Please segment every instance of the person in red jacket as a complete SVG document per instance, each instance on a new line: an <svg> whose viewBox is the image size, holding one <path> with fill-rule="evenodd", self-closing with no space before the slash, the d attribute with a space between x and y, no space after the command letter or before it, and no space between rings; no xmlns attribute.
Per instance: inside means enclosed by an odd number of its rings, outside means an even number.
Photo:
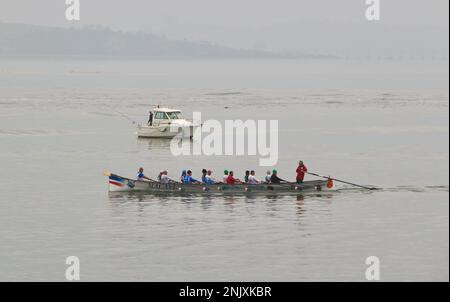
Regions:
<svg viewBox="0 0 450 302"><path fill-rule="evenodd" d="M237 184L235 183L240 183L242 182L238 179L234 178L234 174L232 170L231 172L230 170L229 175L227 178L227 184L232 185Z"/></svg>
<svg viewBox="0 0 450 302"><path fill-rule="evenodd" d="M305 174L308 170L306 166L304 165L303 161L299 161L299 164L296 170L297 175L296 178L297 183L302 183L304 179Z"/></svg>

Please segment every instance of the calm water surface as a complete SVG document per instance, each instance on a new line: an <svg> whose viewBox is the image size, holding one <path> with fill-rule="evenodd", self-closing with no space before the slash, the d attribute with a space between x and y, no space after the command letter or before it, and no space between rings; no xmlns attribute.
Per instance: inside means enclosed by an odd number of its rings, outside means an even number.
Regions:
<svg viewBox="0 0 450 302"><path fill-rule="evenodd" d="M65 258L74 254L81 259L81 280L212 281L243 280L278 281L300 281L365 280L365 257L375 255L381 260L381 280L449 280L449 139L448 62L250 61L163 60L145 61L88 61L2 60L0 66L0 280L64 280ZM163 168L176 177L182 168L191 168L197 176L202 168L212 168L218 177L224 168L235 170L239 177L245 169L255 169L261 177L267 168L258 166L258 156L172 157L168 141L136 139L132 123L120 115L118 111L139 122L145 122L148 110L157 103L181 109L188 116L194 111L202 111L202 119L279 119L279 159L276 168L283 177L293 179L296 161L303 158L312 171L382 188L378 191L370 192L339 185L334 192L293 196L158 197L142 194L109 194L103 171L108 170L133 177L138 166L143 166L151 177Z"/></svg>

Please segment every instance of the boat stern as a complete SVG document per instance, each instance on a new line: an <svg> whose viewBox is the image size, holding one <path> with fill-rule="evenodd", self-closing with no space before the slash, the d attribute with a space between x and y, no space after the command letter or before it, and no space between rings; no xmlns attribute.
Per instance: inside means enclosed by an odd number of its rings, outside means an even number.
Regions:
<svg viewBox="0 0 450 302"><path fill-rule="evenodd" d="M133 180L127 179L119 176L115 174L110 173L108 176L109 190L109 191L113 192L118 191L132 191L135 185Z"/></svg>

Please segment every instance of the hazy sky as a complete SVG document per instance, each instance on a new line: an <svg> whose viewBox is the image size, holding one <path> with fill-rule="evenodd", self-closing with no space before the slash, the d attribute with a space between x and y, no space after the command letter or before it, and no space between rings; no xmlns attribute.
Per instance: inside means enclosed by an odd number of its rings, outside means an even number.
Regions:
<svg viewBox="0 0 450 302"><path fill-rule="evenodd" d="M367 28L371 33L376 32L385 36L390 35L391 29L398 34L387 39L387 46L397 40L397 36L403 36L402 31L412 39L415 32L427 39L427 44L444 43L448 44L448 36L443 41L440 33L448 33L449 11L449 0L380 0L381 8L381 21L375 24L365 20L366 0L220 0L81 0L81 22L70 22L65 20L65 0L0 0L0 20L4 22L12 22L43 25L66 26L97 24L105 25L117 30L140 30L152 32L174 38L184 38L194 40L206 40L234 47L241 47L282 50L319 49L324 45L323 39L329 40L338 36L334 42L342 42L342 49L350 43L353 35L366 36L359 28ZM433 47L439 49L446 46L440 44Z"/></svg>
<svg viewBox="0 0 450 302"><path fill-rule="evenodd" d="M145 28L174 19L187 23L197 23L215 26L256 27L269 25L274 22L302 20L338 20L356 22L364 19L365 0L244 0L106 0L80 0L82 8L82 18L81 23L88 24L98 23L124 29L136 29ZM389 24L422 24L448 27L448 18L449 0L380 0L382 17L382 21ZM64 25L68 23L64 18L65 0L0 0L0 19L4 21L38 24L55 25Z"/></svg>

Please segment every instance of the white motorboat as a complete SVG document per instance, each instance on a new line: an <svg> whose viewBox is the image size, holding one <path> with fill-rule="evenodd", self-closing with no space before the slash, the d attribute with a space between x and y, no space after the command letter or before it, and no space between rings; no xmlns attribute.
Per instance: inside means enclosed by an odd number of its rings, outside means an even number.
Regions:
<svg viewBox="0 0 450 302"><path fill-rule="evenodd" d="M137 129L137 133L138 137L157 138L172 138L179 134L179 137L192 137L194 132L194 125L191 120L184 119L182 115L180 110L167 108L161 108L157 107L152 110L153 116L152 121L145 125L138 124Z"/></svg>

